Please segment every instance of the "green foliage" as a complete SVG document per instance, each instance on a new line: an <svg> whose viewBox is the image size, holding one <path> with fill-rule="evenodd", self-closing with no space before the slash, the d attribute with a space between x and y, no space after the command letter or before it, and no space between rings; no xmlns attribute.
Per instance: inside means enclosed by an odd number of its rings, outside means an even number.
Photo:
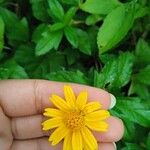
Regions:
<svg viewBox="0 0 150 150"><path fill-rule="evenodd" d="M93 86L104 89L113 94L117 97L117 106L110 112L114 115L122 119L125 126L125 131L123 139L116 144L119 150L150 150L150 61L150 41L149 37L150 25L150 5L149 0L92 0L29 0L25 1L5 0L0 0L0 79L22 79L33 78L57 81L78 83Z"/></svg>
<svg viewBox="0 0 150 150"><path fill-rule="evenodd" d="M148 110L146 106L143 105L141 101L137 98L132 98L124 97L122 98L118 97L118 103L116 107L116 109L120 112L119 115L135 123L137 123L142 126L147 127L149 127L150 125L150 117L148 117L150 114L150 110Z"/></svg>
<svg viewBox="0 0 150 150"><path fill-rule="evenodd" d="M106 14L110 13L113 9L120 5L119 1L117 0L93 0L95 1L90 0L86 0L86 2L80 5L80 8L85 11L93 14Z"/></svg>
<svg viewBox="0 0 150 150"><path fill-rule="evenodd" d="M100 27L97 39L99 49L101 53L103 53L107 51L117 45L119 41L123 39L131 27L133 23L134 19L134 8L133 4L126 4L128 5L123 5L118 7L115 9L109 14L107 16L104 21L103 25Z"/></svg>
<svg viewBox="0 0 150 150"><path fill-rule="evenodd" d="M0 52L3 48L4 44L4 23L1 17L0 18Z"/></svg>
<svg viewBox="0 0 150 150"><path fill-rule="evenodd" d="M56 32L49 32L49 30L46 32L44 32L43 36L39 41L36 46L36 55L42 55L46 53L52 49L53 48L57 49L61 40L62 36L62 31Z"/></svg>
<svg viewBox="0 0 150 150"><path fill-rule="evenodd" d="M126 147L125 147L122 149L120 150L142 150L139 146L138 144L128 143L126 143Z"/></svg>
<svg viewBox="0 0 150 150"><path fill-rule="evenodd" d="M71 82L85 84L90 84L91 81L81 72L77 70L76 72L74 71L59 71L56 73L57 72L53 72L49 74L47 74L45 78L49 80L60 81L67 82Z"/></svg>
<svg viewBox="0 0 150 150"><path fill-rule="evenodd" d="M77 48L78 46L78 39L75 28L68 26L67 27L66 26L64 30L65 34L65 35L67 39L74 48Z"/></svg>
<svg viewBox="0 0 150 150"><path fill-rule="evenodd" d="M48 21L46 20L50 19L47 12L47 5L46 0L30 0L30 2L32 6L32 8L33 16L37 19L41 21Z"/></svg>
<svg viewBox="0 0 150 150"><path fill-rule="evenodd" d="M64 15L64 11L60 3L56 0L48 0L48 4L50 9L48 9L49 13L50 16L55 20L63 20Z"/></svg>
<svg viewBox="0 0 150 150"><path fill-rule="evenodd" d="M109 88L113 88L113 89L117 88L117 90L122 87L126 85L129 82L131 75L133 63L133 55L130 53L122 53L124 54L119 54L121 55L117 58L107 61L106 65L104 67L100 73L95 72L95 81L94 79L95 86L102 88L103 88L107 85Z"/></svg>
<svg viewBox="0 0 150 150"><path fill-rule="evenodd" d="M146 85L150 85L150 65L148 65L143 69L141 69L139 73L135 75L136 80L137 80L142 83Z"/></svg>
<svg viewBox="0 0 150 150"><path fill-rule="evenodd" d="M147 145L146 145L148 150L150 149L150 132L147 138Z"/></svg>
<svg viewBox="0 0 150 150"><path fill-rule="evenodd" d="M148 43L142 39L139 39L138 43L137 43L135 52L136 58L136 63L141 66L144 66L150 64L150 47Z"/></svg>
<svg viewBox="0 0 150 150"><path fill-rule="evenodd" d="M11 78L18 79L24 79L28 78L28 76L24 69L24 68L19 65L13 60L9 59L11 60L6 61L5 63L0 65L0 79L7 79Z"/></svg>

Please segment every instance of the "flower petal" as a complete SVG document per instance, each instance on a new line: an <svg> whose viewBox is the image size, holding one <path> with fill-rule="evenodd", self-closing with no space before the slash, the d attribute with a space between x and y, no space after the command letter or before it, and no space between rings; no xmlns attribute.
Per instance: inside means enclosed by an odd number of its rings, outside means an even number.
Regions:
<svg viewBox="0 0 150 150"><path fill-rule="evenodd" d="M85 91L84 92L80 92L80 93L77 98L76 103L77 108L80 110L81 110L85 107L87 100L88 93Z"/></svg>
<svg viewBox="0 0 150 150"><path fill-rule="evenodd" d="M91 121L87 122L86 120L86 126L95 131L103 132L102 131L104 132L108 130L108 123L107 123L103 121L97 121L99 122L95 121L96 122Z"/></svg>
<svg viewBox="0 0 150 150"><path fill-rule="evenodd" d="M82 128L81 132L82 134L84 145L87 149L92 150L98 150L98 146L97 142L95 138L91 132L87 127L83 127L85 128Z"/></svg>
<svg viewBox="0 0 150 150"><path fill-rule="evenodd" d="M101 104L98 102L90 102L88 103L87 103L84 109L85 114L87 114L97 110L101 108Z"/></svg>
<svg viewBox="0 0 150 150"><path fill-rule="evenodd" d="M70 109L69 105L64 101L66 100L64 100L60 97L56 95L53 94L50 98L50 99L54 105L58 108L63 111L66 111Z"/></svg>
<svg viewBox="0 0 150 150"><path fill-rule="evenodd" d="M74 131L72 135L72 144L73 150L82 150L83 149L82 138L80 131Z"/></svg>
<svg viewBox="0 0 150 150"><path fill-rule="evenodd" d="M51 108L46 108L44 113L43 114L44 116L49 117L62 117L64 113L64 112L61 111L57 109Z"/></svg>
<svg viewBox="0 0 150 150"><path fill-rule="evenodd" d="M62 124L62 118L56 117L58 118L55 118L49 119L45 121L42 123L43 127L43 130L47 130L58 127L59 126Z"/></svg>
<svg viewBox="0 0 150 150"><path fill-rule="evenodd" d="M64 140L63 146L63 150L73 150L72 145L72 133L70 132L69 131Z"/></svg>
<svg viewBox="0 0 150 150"><path fill-rule="evenodd" d="M74 93L72 87L68 85L65 85L64 88L64 94L66 101L71 107L75 107L75 102L76 98Z"/></svg>
<svg viewBox="0 0 150 150"><path fill-rule="evenodd" d="M85 120L88 121L98 121L106 119L110 116L110 113L106 110L97 110L99 111L92 112L88 114L85 115Z"/></svg>
<svg viewBox="0 0 150 150"><path fill-rule="evenodd" d="M84 142L83 144L84 148L83 146L84 150L89 150L89 148Z"/></svg>
<svg viewBox="0 0 150 150"><path fill-rule="evenodd" d="M69 130L68 129L65 125L62 125L56 129L55 130L51 135L49 138L49 141L52 141L52 145L55 145L59 143L67 134Z"/></svg>

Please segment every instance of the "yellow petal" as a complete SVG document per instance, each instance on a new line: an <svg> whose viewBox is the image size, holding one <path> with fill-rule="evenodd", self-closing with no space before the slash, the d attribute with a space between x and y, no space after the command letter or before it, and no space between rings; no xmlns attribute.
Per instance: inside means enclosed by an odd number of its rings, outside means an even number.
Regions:
<svg viewBox="0 0 150 150"><path fill-rule="evenodd" d="M98 102L90 102L88 103L87 103L84 109L85 114L87 114L97 110L101 108L101 104Z"/></svg>
<svg viewBox="0 0 150 150"><path fill-rule="evenodd" d="M80 110L81 110L85 107L87 100L88 93L85 91L84 92L80 92L80 93L77 98L76 103L77 108Z"/></svg>
<svg viewBox="0 0 150 150"><path fill-rule="evenodd" d="M60 97L56 95L53 94L50 98L50 99L54 105L58 108L63 111L66 111L70 109L69 105Z"/></svg>
<svg viewBox="0 0 150 150"><path fill-rule="evenodd" d="M81 131L84 143L84 145L87 149L92 150L98 150L98 146L97 142L95 138L91 132L87 127L84 127L84 129L83 127Z"/></svg>
<svg viewBox="0 0 150 150"><path fill-rule="evenodd" d="M85 120L88 121L98 121L106 119L110 116L109 112L106 110L97 110L99 111L92 112L88 114L85 115Z"/></svg>
<svg viewBox="0 0 150 150"><path fill-rule="evenodd" d="M88 144L87 146L84 142L83 144L84 145L83 149L85 150L89 150ZM97 149L92 148L94 149L89 149L91 150L98 150L98 146Z"/></svg>
<svg viewBox="0 0 150 150"><path fill-rule="evenodd" d="M64 88L64 94L66 101L71 107L75 107L75 102L76 98L74 93L72 87L68 85L65 85Z"/></svg>
<svg viewBox="0 0 150 150"><path fill-rule="evenodd" d="M61 111L57 109L51 108L46 108L44 113L43 114L44 116L49 117L63 117L64 112Z"/></svg>
<svg viewBox="0 0 150 150"><path fill-rule="evenodd" d="M93 130L101 132L103 131L104 132L108 130L108 123L107 123L103 121L97 121L99 122L96 121L92 122L94 121L90 121L85 123L87 127L88 127Z"/></svg>
<svg viewBox="0 0 150 150"><path fill-rule="evenodd" d="M63 150L73 150L72 145L72 133L70 132L69 131L64 140L63 146Z"/></svg>
<svg viewBox="0 0 150 150"><path fill-rule="evenodd" d="M67 134L69 130L67 129L65 125L62 125L56 129L55 130L51 135L49 139L49 141L52 141L52 145L55 145L59 143Z"/></svg>
<svg viewBox="0 0 150 150"><path fill-rule="evenodd" d="M72 144L73 150L83 150L82 139L82 137L80 131L74 131L72 135Z"/></svg>
<svg viewBox="0 0 150 150"><path fill-rule="evenodd" d="M58 117L56 118L49 119L42 123L43 126L43 130L47 130L58 127L59 126L62 124L62 119Z"/></svg>
<svg viewBox="0 0 150 150"><path fill-rule="evenodd" d="M89 150L89 148L84 142L83 144L84 148L83 146L84 150Z"/></svg>

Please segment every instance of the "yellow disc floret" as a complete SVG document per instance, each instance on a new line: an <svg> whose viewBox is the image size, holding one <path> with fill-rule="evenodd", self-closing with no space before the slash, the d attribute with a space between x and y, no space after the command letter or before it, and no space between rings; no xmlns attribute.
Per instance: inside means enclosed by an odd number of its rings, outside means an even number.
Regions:
<svg viewBox="0 0 150 150"><path fill-rule="evenodd" d="M65 119L65 123L67 127L73 130L79 129L84 126L84 117L82 113L83 112L74 111L73 112L69 112L66 117Z"/></svg>

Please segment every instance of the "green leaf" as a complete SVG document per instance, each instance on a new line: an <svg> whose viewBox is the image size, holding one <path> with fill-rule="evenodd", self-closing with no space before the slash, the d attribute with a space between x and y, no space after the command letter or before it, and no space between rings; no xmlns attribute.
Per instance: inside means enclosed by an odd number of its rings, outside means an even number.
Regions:
<svg viewBox="0 0 150 150"><path fill-rule="evenodd" d="M67 39L74 48L77 48L78 46L78 37L76 31L76 29L72 27L68 26L64 28L65 35Z"/></svg>
<svg viewBox="0 0 150 150"><path fill-rule="evenodd" d="M138 144L130 143L126 143L126 147L125 147L120 150L141 150L141 148Z"/></svg>
<svg viewBox="0 0 150 150"><path fill-rule="evenodd" d="M47 10L48 9L47 5L46 0L30 0L31 6L32 4L32 9L34 17L39 20L45 22L43 21L48 21L49 20L49 16Z"/></svg>
<svg viewBox="0 0 150 150"><path fill-rule="evenodd" d="M17 41L23 41L24 42L28 40L29 36L29 32L28 23L26 18L22 18L22 19L14 24L13 29L9 32L8 37L11 41L9 42L13 43L14 40L14 42Z"/></svg>
<svg viewBox="0 0 150 150"><path fill-rule="evenodd" d="M125 118L126 118L131 121L145 127L150 127L150 119L149 114L150 116L150 110L149 110L143 105L139 99L131 98L123 97L125 98L117 98L118 100L116 108L120 111L120 115Z"/></svg>
<svg viewBox="0 0 150 150"><path fill-rule="evenodd" d="M64 51L66 55L67 59L67 63L70 65L71 65L77 62L79 57L79 51L76 49L73 50L69 48L67 49L64 50Z"/></svg>
<svg viewBox="0 0 150 150"><path fill-rule="evenodd" d="M132 4L124 5L122 5L113 10L112 12L108 14L104 21L104 22L100 28L98 33L97 40L98 46L100 53L103 53L109 50L118 44L126 35L132 26L134 21L134 5Z"/></svg>
<svg viewBox="0 0 150 150"><path fill-rule="evenodd" d="M63 29L65 25L63 23L59 22L57 23L56 23L50 26L50 31L53 31L51 32Z"/></svg>
<svg viewBox="0 0 150 150"><path fill-rule="evenodd" d="M110 87L113 88L120 88L124 86L130 81L132 70L133 65L134 61L134 57L131 53L127 52L122 54L121 54L118 59L117 62L117 67L116 76L112 83L111 83Z"/></svg>
<svg viewBox="0 0 150 150"><path fill-rule="evenodd" d="M1 67L0 68L0 80L8 79L9 77L9 70L7 68Z"/></svg>
<svg viewBox="0 0 150 150"><path fill-rule="evenodd" d="M5 0L0 0L0 3L3 3L4 1Z"/></svg>
<svg viewBox="0 0 150 150"><path fill-rule="evenodd" d="M60 70L66 66L66 63L64 55L61 53L56 52L58 51L52 51L46 55L37 57L35 55L33 46L29 45L20 45L16 51L14 58L17 62L19 64L24 67L27 71L31 79L32 78L42 78L48 73Z"/></svg>
<svg viewBox="0 0 150 150"><path fill-rule="evenodd" d="M141 83L135 79L134 78L129 89L128 94L129 95L136 94L142 98L143 99L149 99L150 95L150 93L148 89L147 85Z"/></svg>
<svg viewBox="0 0 150 150"><path fill-rule="evenodd" d="M134 76L136 80L137 80L142 83L148 85L150 85L150 65L146 66L143 70L142 68L138 74L134 74L136 75Z"/></svg>
<svg viewBox="0 0 150 150"><path fill-rule="evenodd" d="M24 42L28 40L29 36L29 31L28 22L26 18L25 17L20 20L18 18L14 13L6 9L0 7L0 14L5 24L6 34L7 38L8 36L9 42L10 44L15 46L20 42ZM13 29L12 27L13 24Z"/></svg>
<svg viewBox="0 0 150 150"><path fill-rule="evenodd" d="M28 78L28 76L24 69L24 68L19 65L12 59L9 60L4 63L5 64L0 65L0 70L2 70L6 72L4 73L5 77L2 79L24 79Z"/></svg>
<svg viewBox="0 0 150 150"><path fill-rule="evenodd" d="M88 25L93 25L99 21L100 21L104 18L103 17L98 15L92 14L94 15L89 15L86 19L85 23Z"/></svg>
<svg viewBox="0 0 150 150"><path fill-rule="evenodd" d="M72 5L78 5L80 1L81 0L61 0L62 3Z"/></svg>
<svg viewBox="0 0 150 150"><path fill-rule="evenodd" d="M136 129L135 123L134 123L127 119L123 118L122 117L125 128L124 137L123 138L127 141L132 141L132 139L136 138L136 132L137 134Z"/></svg>
<svg viewBox="0 0 150 150"><path fill-rule="evenodd" d="M0 7L0 14L5 24L7 32L10 32L12 29L12 25L17 24L15 23L19 21L19 20L16 15L16 14L4 8Z"/></svg>
<svg viewBox="0 0 150 150"><path fill-rule="evenodd" d="M64 21L63 21L65 25L68 25L71 21L75 14L77 10L77 8L75 7L71 7L64 16Z"/></svg>
<svg viewBox="0 0 150 150"><path fill-rule="evenodd" d="M40 24L40 25L36 27L32 34L32 41L36 43L38 43L38 42L42 37L42 33L46 32L48 29L48 25L44 24Z"/></svg>
<svg viewBox="0 0 150 150"><path fill-rule="evenodd" d="M150 45L143 39L139 39L137 44L136 47L135 53L136 57L136 61L138 68L139 66L143 66L149 64L150 64Z"/></svg>
<svg viewBox="0 0 150 150"><path fill-rule="evenodd" d="M110 59L106 64L100 73L96 72L95 71L94 80L94 85L97 87L103 88L107 85L110 89L118 89L126 85L130 80L134 58L132 54L128 52L124 53L123 53L116 59Z"/></svg>
<svg viewBox="0 0 150 150"><path fill-rule="evenodd" d="M86 0L86 2L80 5L80 8L84 11L94 14L106 14L110 13L113 9L120 5L120 2L117 0Z"/></svg>
<svg viewBox="0 0 150 150"><path fill-rule="evenodd" d="M111 83L115 80L116 76L117 69L118 65L117 67L117 61L110 61L107 63L106 64L102 70L101 73L98 73L96 70L94 73L94 86L101 88L102 88L106 87L104 86Z"/></svg>
<svg viewBox="0 0 150 150"><path fill-rule="evenodd" d="M66 61L64 56L63 53L57 52L59 53L55 52L56 53L52 53L49 57L48 55L47 61L52 60L49 62L50 72L54 72L58 71L63 70L64 67L66 67ZM46 74L42 75L45 76L45 75Z"/></svg>
<svg viewBox="0 0 150 150"><path fill-rule="evenodd" d="M16 50L16 52L14 56L15 61L20 64L20 65L25 67L26 69L26 66L32 66L34 61L39 57L35 57L34 48L33 50L32 46L25 44L27 45L20 45Z"/></svg>
<svg viewBox="0 0 150 150"><path fill-rule="evenodd" d="M72 71L67 71L63 70L63 71L54 72L46 75L45 78L49 80L57 81L70 82L78 83L83 84L89 84L90 82L88 78L81 72L78 70L76 72Z"/></svg>
<svg viewBox="0 0 150 150"><path fill-rule="evenodd" d="M87 34L88 33L80 29L77 29L76 31L78 38L78 46L79 50L85 54L90 55L91 55L92 51L91 45L90 42L89 35Z"/></svg>
<svg viewBox="0 0 150 150"><path fill-rule="evenodd" d="M46 33L40 40L37 44L36 47L36 55L42 55L48 52L54 48L57 49L61 41L63 33L61 32L63 31L58 31L56 32L46 32Z"/></svg>
<svg viewBox="0 0 150 150"><path fill-rule="evenodd" d="M143 17L148 14L149 14L149 7L145 6L146 7L141 7L143 6L139 5L136 11L135 18L136 19Z"/></svg>
<svg viewBox="0 0 150 150"><path fill-rule="evenodd" d="M146 146L147 144L147 150L150 150L150 134L149 132L147 139Z"/></svg>
<svg viewBox="0 0 150 150"><path fill-rule="evenodd" d="M91 49L92 53L95 53L97 57L98 48L97 50L97 40L96 36L97 38L98 27L94 26L91 26L87 31L87 32L90 42L89 44L91 45Z"/></svg>
<svg viewBox="0 0 150 150"><path fill-rule="evenodd" d="M0 15L0 53L2 51L4 44L4 23L2 18L1 17Z"/></svg>
<svg viewBox="0 0 150 150"><path fill-rule="evenodd" d="M59 2L58 0L46 0L48 1L48 5L50 9L49 8L49 12L50 16L56 20L62 21L64 16L64 12L63 8Z"/></svg>

